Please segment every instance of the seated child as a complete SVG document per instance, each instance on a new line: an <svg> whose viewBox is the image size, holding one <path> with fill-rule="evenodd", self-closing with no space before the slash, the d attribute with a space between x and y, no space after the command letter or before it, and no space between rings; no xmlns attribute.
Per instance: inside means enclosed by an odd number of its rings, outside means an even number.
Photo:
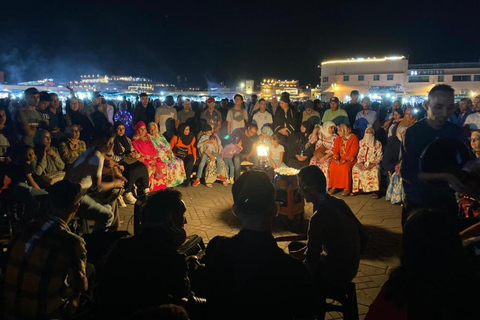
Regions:
<svg viewBox="0 0 480 320"><path fill-rule="evenodd" d="M200 138L197 144L197 148L201 151L202 154L200 163L198 167L196 178L192 185L194 187L199 185L202 177L205 166L208 158L212 161L216 161L217 167L217 179L223 181L227 180L227 178L221 175L221 166L223 160L220 154L221 150L221 143L220 139L216 133L213 133L211 125L206 124L204 127L203 134Z"/></svg>
<svg viewBox="0 0 480 320"><path fill-rule="evenodd" d="M221 155L225 164L227 168L228 179L227 181L231 184L233 184L234 180L234 169L233 156L238 153L242 151L243 147L242 146L242 140L237 137L235 143L232 142L226 145L223 149L221 153Z"/></svg>
<svg viewBox="0 0 480 320"><path fill-rule="evenodd" d="M282 167L288 167L283 163L283 159L285 151L284 147L279 143L279 135L277 134L273 134L271 138L271 147L269 150L269 161L273 168L274 169L276 169Z"/></svg>

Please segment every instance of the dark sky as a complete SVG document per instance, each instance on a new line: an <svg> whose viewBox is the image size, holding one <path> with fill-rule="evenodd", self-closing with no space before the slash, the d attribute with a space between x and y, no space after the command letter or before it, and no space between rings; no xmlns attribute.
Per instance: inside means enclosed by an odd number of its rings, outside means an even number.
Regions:
<svg viewBox="0 0 480 320"><path fill-rule="evenodd" d="M90 73L145 76L174 84L177 75L187 76L190 83L205 87L208 80L234 87L243 79L260 80L264 78L299 79L301 85L317 84L319 73L318 64L325 59L363 56L406 55L414 63L480 61L480 1L411 0L401 1L358 1L330 0L306 2L294 1L283 2L209 1L98 0L66 1L13 1L3 1L0 11L0 70L6 71L6 79L10 83L47 77L69 79Z"/></svg>

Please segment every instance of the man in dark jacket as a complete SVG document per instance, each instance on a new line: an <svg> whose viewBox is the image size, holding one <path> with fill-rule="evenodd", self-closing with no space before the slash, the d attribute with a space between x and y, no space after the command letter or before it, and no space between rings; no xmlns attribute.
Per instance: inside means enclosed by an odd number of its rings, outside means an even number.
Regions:
<svg viewBox="0 0 480 320"><path fill-rule="evenodd" d="M136 104L133 116L132 125L135 126L139 121L143 121L146 124L148 124L155 121L155 110L153 106L149 101L148 95L145 93L141 93L140 96L141 102Z"/></svg>
<svg viewBox="0 0 480 320"><path fill-rule="evenodd" d="M232 188L234 203L232 209L242 223L242 230L236 235L232 237L217 236L210 241L207 247L205 262L207 273L207 302L211 315L210 319L291 319L312 314L312 293L311 280L305 265L287 254L278 246L272 234L272 220L278 211L278 207L275 203L275 188L266 173L258 171L248 171L241 175Z"/></svg>

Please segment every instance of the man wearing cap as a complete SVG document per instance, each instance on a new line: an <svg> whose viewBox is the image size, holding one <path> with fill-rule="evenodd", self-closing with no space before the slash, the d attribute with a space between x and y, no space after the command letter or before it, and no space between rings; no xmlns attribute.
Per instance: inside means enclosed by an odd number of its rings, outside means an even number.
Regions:
<svg viewBox="0 0 480 320"><path fill-rule="evenodd" d="M351 99L347 105L344 108L348 115L349 121L351 124L355 124L355 119L358 113L363 110L363 109L362 105L358 102L359 96L359 91L357 90L352 90L350 94Z"/></svg>
<svg viewBox="0 0 480 320"><path fill-rule="evenodd" d="M155 115L155 122L159 127L159 132L163 134L167 131L166 123L168 119L175 119L175 127L177 128L179 124L177 113L177 111L174 107L175 102L173 96L166 96L165 99L164 104L157 108Z"/></svg>
<svg viewBox="0 0 480 320"><path fill-rule="evenodd" d="M212 127L213 133L219 133L217 132L221 129L222 121L222 117L221 113L217 110L215 108L215 98L211 97L209 97L206 101L207 105L207 109L203 111L200 117L201 119L205 119L207 124L208 124Z"/></svg>
<svg viewBox="0 0 480 320"><path fill-rule="evenodd" d="M327 121L332 121L334 122L336 126L343 124L350 125L349 119L348 115L346 111L340 108L339 109L340 103L338 97L332 97L330 100L330 109L326 110L324 114L322 119L322 123L326 122Z"/></svg>
<svg viewBox="0 0 480 320"><path fill-rule="evenodd" d="M133 116L132 125L135 126L138 122L142 121L147 124L154 121L155 119L155 110L151 103L149 102L149 98L147 94L145 93L141 93L140 96L140 103L137 103L134 112Z"/></svg>
<svg viewBox="0 0 480 320"><path fill-rule="evenodd" d="M305 110L303 111L302 118L302 122L309 121L314 125L319 124L320 120L320 114L316 111L314 109L313 101L309 100L308 99L305 103Z"/></svg>
<svg viewBox="0 0 480 320"><path fill-rule="evenodd" d="M36 109L39 103L40 99L40 92L36 88L32 87L25 90L24 93L25 99L27 104L25 108L22 108L18 110L16 118L16 122L18 130L21 136L21 140L23 144L33 146L33 138L35 134L38 127L46 127L48 124L45 119L40 112Z"/></svg>
<svg viewBox="0 0 480 320"><path fill-rule="evenodd" d="M248 115L247 111L243 107L243 96L237 93L234 97L235 104L233 108L228 111L226 120L227 122L227 130L229 136L233 131L238 128L244 128L248 119Z"/></svg>
<svg viewBox="0 0 480 320"><path fill-rule="evenodd" d="M209 319L290 319L307 318L312 315L313 297L313 289L307 267L300 261L286 254L277 244L272 234L272 222L278 211L278 206L275 202L275 188L266 173L258 171L247 171L236 180L232 188L233 201L232 210L241 222L242 228L234 237L217 236L212 239L207 246L205 259L207 286L207 299L211 312Z"/></svg>

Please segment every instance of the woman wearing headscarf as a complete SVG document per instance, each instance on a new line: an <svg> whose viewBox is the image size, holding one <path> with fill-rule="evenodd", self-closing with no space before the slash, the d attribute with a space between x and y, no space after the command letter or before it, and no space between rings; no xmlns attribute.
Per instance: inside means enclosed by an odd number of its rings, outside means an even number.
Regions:
<svg viewBox="0 0 480 320"><path fill-rule="evenodd" d="M154 122L149 123L149 134L152 141L156 149L157 149L158 155L161 159L167 166L167 187L174 187L179 185L185 181L186 176L184 166L182 159L176 157L173 153L169 143L161 133L159 133L157 124Z"/></svg>
<svg viewBox="0 0 480 320"><path fill-rule="evenodd" d="M296 132L290 136L288 149L288 153L291 155L288 161L288 166L298 169L308 165L313 154L314 148L316 146L309 141L309 137L312 132L313 128L313 124L309 121L305 121L301 124L299 132Z"/></svg>
<svg viewBox="0 0 480 320"><path fill-rule="evenodd" d="M357 157L357 161L352 170L352 177L353 181L352 186L352 196L358 195L360 190L366 193L373 192L373 198L379 198L378 192L380 187L380 162L382 158L382 147L381 142L375 139L373 127L368 126L365 131L364 138L359 143L359 149Z"/></svg>
<svg viewBox="0 0 480 320"><path fill-rule="evenodd" d="M122 196L126 203L133 204L137 201L136 200L132 193L136 184L137 186L137 196L139 196L150 191L149 186L149 174L145 164L138 160L141 157L139 153L135 151L131 140L126 136L126 128L122 121L118 121L114 123L115 134L112 160L118 164L123 176L127 179L125 186L125 192Z"/></svg>
<svg viewBox="0 0 480 320"><path fill-rule="evenodd" d="M78 125L74 124L66 127L65 130L66 140L61 142L59 146L59 151L62 159L67 166L73 164L78 157L84 152L86 151L86 143L80 139L81 132L82 128Z"/></svg>
<svg viewBox="0 0 480 320"><path fill-rule="evenodd" d="M339 136L335 139L334 143L332 159L333 160L330 165L329 180L328 188L331 195L336 193L338 189L343 189L342 195L346 196L350 195L352 186L352 169L356 162L356 159L359 147L359 142L357 136L353 134L350 126L345 124L341 124L337 127Z"/></svg>
<svg viewBox="0 0 480 320"><path fill-rule="evenodd" d="M31 161L34 175L38 178L36 181L39 185L41 187L46 189L57 181L62 180L65 175L64 169L65 165L59 154L59 150L51 145L51 136L49 131L45 130L37 130L34 137L34 141L36 158Z"/></svg>
<svg viewBox="0 0 480 320"><path fill-rule="evenodd" d="M312 133L309 138L311 143L315 145L315 150L321 150L324 155L319 158L315 155L315 151L310 161L310 165L316 165L321 169L325 176L327 184L328 186L329 176L329 170L332 160L334 141L338 137L335 132L336 124L332 121L325 121L322 126L317 126Z"/></svg>
<svg viewBox="0 0 480 320"><path fill-rule="evenodd" d="M387 144L385 148L385 152L382 159L382 166L388 171L389 177L389 182L386 193L385 199L393 204L398 204L402 203L403 199L403 188L402 179L400 173L400 160L401 146L408 126L399 126L396 131L396 137L392 137Z"/></svg>
<svg viewBox="0 0 480 320"><path fill-rule="evenodd" d="M193 167L197 159L196 139L188 124L184 123L179 125L178 133L174 135L170 141L170 146L175 156L183 160L185 170L186 174L186 178L182 185L186 186L189 184L191 175L192 173Z"/></svg>
<svg viewBox="0 0 480 320"><path fill-rule="evenodd" d="M157 151L147 132L146 124L142 121L139 121L135 126L135 134L132 140L132 143L135 150L139 155L139 160L147 167L149 176L149 191L155 191L165 189L167 184L166 181L166 165L157 155Z"/></svg>
<svg viewBox="0 0 480 320"><path fill-rule="evenodd" d="M399 123L398 126L405 126L409 127L415 123L417 122L417 120L414 115L413 112L412 108L409 107L405 110L403 118Z"/></svg>
<svg viewBox="0 0 480 320"><path fill-rule="evenodd" d="M395 132L398 127L398 124L403 120L404 114L403 109L401 108L395 108L393 111L391 119L387 120L382 128L387 132L387 138L395 137Z"/></svg>
<svg viewBox="0 0 480 320"><path fill-rule="evenodd" d="M81 126L82 130L80 134L80 139L86 142L90 142L92 138L93 124L89 117L80 110L80 104L78 98L72 98L66 108L66 114L65 118L66 118L67 125L71 125L75 124Z"/></svg>

